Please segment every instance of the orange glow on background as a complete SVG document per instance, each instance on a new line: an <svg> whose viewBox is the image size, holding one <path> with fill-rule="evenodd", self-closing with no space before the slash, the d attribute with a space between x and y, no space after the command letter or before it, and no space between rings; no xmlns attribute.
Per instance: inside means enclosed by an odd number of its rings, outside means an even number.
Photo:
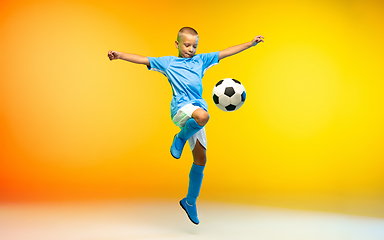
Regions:
<svg viewBox="0 0 384 240"><path fill-rule="evenodd" d="M58 201L105 199L124 199L140 197L159 198L178 198L185 195L192 158L188 146L180 160L174 160L169 152L173 136L179 130L170 119L171 88L163 75L149 71L143 66L120 61L110 62L106 55L109 49L156 57L177 54L174 44L178 30L184 26L194 27L200 34L198 53L217 51L248 41L258 34L265 36L265 43L223 60L207 72L204 81L204 97L208 103L211 118L207 126L208 146L208 160L201 195L205 199L384 217L384 94L383 46L384 4L380 1L277 1L267 2L245 1L195 1L193 6L183 6L177 1L66 1L6 1L0 2L0 164L0 202ZM220 111L211 100L211 92L216 81L229 77L239 79L247 90L247 100L239 111L228 113Z"/></svg>

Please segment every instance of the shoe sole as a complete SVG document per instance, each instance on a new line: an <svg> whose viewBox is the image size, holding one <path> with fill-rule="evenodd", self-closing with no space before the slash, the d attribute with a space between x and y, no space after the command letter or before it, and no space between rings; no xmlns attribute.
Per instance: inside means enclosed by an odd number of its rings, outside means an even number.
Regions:
<svg viewBox="0 0 384 240"><path fill-rule="evenodd" d="M179 203L182 208L186 213L191 222L195 224L196 225L200 224L195 222L190 218L190 217L187 211L184 207L181 201Z"/></svg>

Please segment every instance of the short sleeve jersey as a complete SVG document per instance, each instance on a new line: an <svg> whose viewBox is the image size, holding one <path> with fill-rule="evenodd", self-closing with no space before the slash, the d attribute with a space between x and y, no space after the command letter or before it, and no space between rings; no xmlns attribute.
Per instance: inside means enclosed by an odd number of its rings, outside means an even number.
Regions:
<svg viewBox="0 0 384 240"><path fill-rule="evenodd" d="M171 118L175 115L179 109L187 104L193 104L207 110L208 108L207 104L202 97L202 93L203 89L202 84L202 79L207 69L219 63L219 52L198 54L190 58L182 58L173 56L157 57L159 58L148 57L150 65L147 69L160 72L166 76L172 88L173 95L171 103Z"/></svg>

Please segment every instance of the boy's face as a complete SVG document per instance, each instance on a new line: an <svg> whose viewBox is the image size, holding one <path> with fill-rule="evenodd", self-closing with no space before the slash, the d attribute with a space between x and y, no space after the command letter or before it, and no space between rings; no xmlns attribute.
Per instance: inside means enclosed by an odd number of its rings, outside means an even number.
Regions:
<svg viewBox="0 0 384 240"><path fill-rule="evenodd" d="M196 52L197 47L199 38L197 37L199 36L193 36L189 34L182 34L178 40L179 41L175 41L176 48L178 49L179 53L179 57L186 58L190 58L194 56Z"/></svg>

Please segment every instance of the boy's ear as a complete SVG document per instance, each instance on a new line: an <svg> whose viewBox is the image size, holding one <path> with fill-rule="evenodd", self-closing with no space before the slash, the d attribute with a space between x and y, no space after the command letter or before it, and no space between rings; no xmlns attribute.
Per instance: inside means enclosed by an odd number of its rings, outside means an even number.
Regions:
<svg viewBox="0 0 384 240"><path fill-rule="evenodd" d="M179 42L177 41L175 41L175 46L178 50L179 46Z"/></svg>

